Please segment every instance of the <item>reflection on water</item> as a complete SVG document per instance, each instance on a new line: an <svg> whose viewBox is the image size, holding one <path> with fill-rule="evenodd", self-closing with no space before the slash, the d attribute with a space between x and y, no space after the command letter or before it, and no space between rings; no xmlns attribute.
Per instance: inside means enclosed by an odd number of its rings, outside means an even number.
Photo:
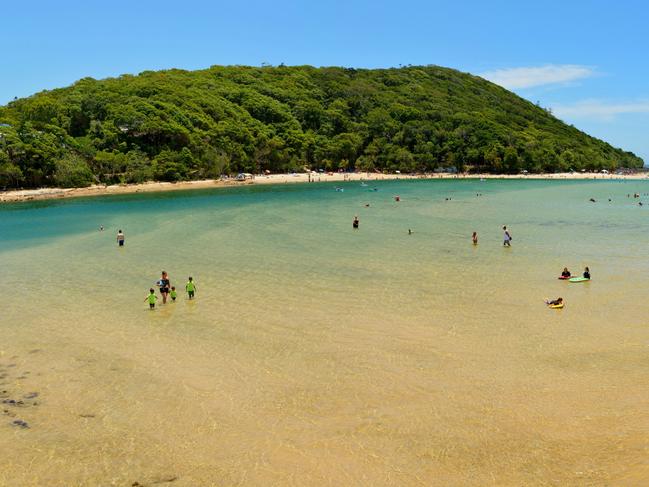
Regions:
<svg viewBox="0 0 649 487"><path fill-rule="evenodd" d="M341 194L328 185L217 191L83 200L0 211L0 245L2 313L0 355L0 485L644 485L649 479L646 451L649 426L647 264L645 258L648 215L626 198L626 193L646 192L646 183L467 181L385 182L375 194L350 183ZM179 301L149 312L143 298L164 267L179 290ZM574 285L555 279L566 264L575 274L588 264L595 279ZM542 299L561 295L567 303L563 311L545 309ZM189 302L182 291L190 274L198 285L197 300ZM513 248L502 249L501 225L512 228ZM122 250L114 242L116 228L124 228L128 241ZM469 243L474 229L481 238L477 248ZM350 227L356 213L362 222L357 232Z"/></svg>

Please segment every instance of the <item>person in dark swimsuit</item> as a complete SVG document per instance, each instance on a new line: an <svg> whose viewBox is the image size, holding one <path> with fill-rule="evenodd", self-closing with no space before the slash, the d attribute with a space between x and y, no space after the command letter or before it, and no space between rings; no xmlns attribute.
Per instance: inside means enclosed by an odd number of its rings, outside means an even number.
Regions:
<svg viewBox="0 0 649 487"><path fill-rule="evenodd" d="M354 229L358 229L359 227L359 220L357 216L355 216L353 222L353 227Z"/></svg>
<svg viewBox="0 0 649 487"><path fill-rule="evenodd" d="M588 267L585 267L585 269L583 273L583 278L587 279L591 279L591 277L590 272Z"/></svg>
<svg viewBox="0 0 649 487"><path fill-rule="evenodd" d="M163 299L163 304L166 304L168 295L169 295L171 284L168 275L166 271L162 271L161 278L158 282L158 287L159 285L161 295Z"/></svg>
<svg viewBox="0 0 649 487"><path fill-rule="evenodd" d="M571 274L569 270L565 267L561 274L562 277L565 278L570 278L571 276Z"/></svg>

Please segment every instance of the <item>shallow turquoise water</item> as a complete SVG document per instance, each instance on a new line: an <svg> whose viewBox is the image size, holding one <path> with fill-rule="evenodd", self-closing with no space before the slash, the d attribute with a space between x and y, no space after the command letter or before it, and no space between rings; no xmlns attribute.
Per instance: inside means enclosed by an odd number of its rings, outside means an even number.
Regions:
<svg viewBox="0 0 649 487"><path fill-rule="evenodd" d="M32 426L23 432L0 415L0 449L13 452L0 462L0 484L40 485L49 475L51 485L124 483L174 473L178 485L282 485L328 484L427 485L432 475L441 485L494 482L500 485L541 484L550 477L561 483L639 481L648 471L624 467L640 461L645 427L649 427L646 347L649 342L646 243L649 227L649 208L626 194L649 192L649 181L593 181L431 180L374 182L375 193L357 183L331 184L260 186L0 205L0 250L3 341L0 368L15 364L0 381L12 395L40 392L40 405L14 411ZM150 313L143 298L164 268L182 297ZM593 282L572 285L555 279L565 265L578 275L586 264L592 269ZM547 311L541 299L562 295L567 303L563 311ZM197 301L187 301L182 290L189 274L198 285ZM511 249L502 248L502 227L506 223L514 238ZM118 248L114 238L118 227L126 233L126 247ZM479 232L479 246L470 245L471 231ZM360 230L351 230L354 214L360 216ZM62 467L52 478L51 462Z"/></svg>

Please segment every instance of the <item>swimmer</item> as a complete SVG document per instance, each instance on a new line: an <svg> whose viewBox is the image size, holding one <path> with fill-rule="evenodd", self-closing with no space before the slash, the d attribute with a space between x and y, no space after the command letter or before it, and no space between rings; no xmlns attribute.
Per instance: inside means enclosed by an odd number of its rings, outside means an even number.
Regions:
<svg viewBox="0 0 649 487"><path fill-rule="evenodd" d="M177 297L177 292L175 286L173 286L171 287L170 296L173 302L175 302Z"/></svg>
<svg viewBox="0 0 649 487"><path fill-rule="evenodd" d="M561 274L561 277L565 278L569 278L571 277L571 273L570 272L567 268L568 267L564 267L564 269Z"/></svg>
<svg viewBox="0 0 649 487"><path fill-rule="evenodd" d="M151 310L155 308L155 304L158 298L157 297L153 288L152 287L149 291L149 295L145 298L144 302L148 301Z"/></svg>
<svg viewBox="0 0 649 487"><path fill-rule="evenodd" d="M353 227L354 229L358 229L359 227L359 220L357 216L355 216L353 222Z"/></svg>
<svg viewBox="0 0 649 487"><path fill-rule="evenodd" d="M505 246L510 247L512 238L506 226L503 226L504 236L503 246Z"/></svg>
<svg viewBox="0 0 649 487"><path fill-rule="evenodd" d="M413 234L411 233L413 233L411 229L408 229L408 234L411 235Z"/></svg>
<svg viewBox="0 0 649 487"><path fill-rule="evenodd" d="M556 306L561 305L563 304L563 300L562 297L558 297L557 299L553 300L546 301L546 304L549 306Z"/></svg>
<svg viewBox="0 0 649 487"><path fill-rule="evenodd" d="M477 232L474 231L472 235L472 241L473 245L477 245L478 243L478 237Z"/></svg>
<svg viewBox="0 0 649 487"><path fill-rule="evenodd" d="M585 267L583 274L583 278L587 279L591 279L591 277L590 272L588 267Z"/></svg>
<svg viewBox="0 0 649 487"><path fill-rule="evenodd" d="M197 290L197 288L194 282L193 283L193 278L190 276L186 285L186 290L188 294L188 297L190 300L194 298L194 295Z"/></svg>
<svg viewBox="0 0 649 487"><path fill-rule="evenodd" d="M400 201L400 197L399 195L395 195L394 198L395 201L398 202Z"/></svg>
<svg viewBox="0 0 649 487"><path fill-rule="evenodd" d="M593 198L590 198L589 201L591 202L595 202L597 201Z"/></svg>
<svg viewBox="0 0 649 487"><path fill-rule="evenodd" d="M117 234L117 242L120 247L125 245L124 244L125 240L125 236L122 230L120 229Z"/></svg>
<svg viewBox="0 0 649 487"><path fill-rule="evenodd" d="M370 205L371 204L367 203L364 205L366 208L370 207Z"/></svg>
<svg viewBox="0 0 649 487"><path fill-rule="evenodd" d="M99 230L102 231L104 230L104 226L102 225L101 224Z"/></svg>

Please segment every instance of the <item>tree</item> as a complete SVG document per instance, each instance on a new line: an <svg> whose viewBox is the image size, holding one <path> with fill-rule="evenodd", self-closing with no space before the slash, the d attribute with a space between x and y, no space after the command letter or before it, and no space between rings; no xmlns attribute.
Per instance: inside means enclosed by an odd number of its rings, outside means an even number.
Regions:
<svg viewBox="0 0 649 487"><path fill-rule="evenodd" d="M23 178L23 174L20 168L11 162L9 156L4 152L0 151L0 188L14 187L18 187Z"/></svg>
<svg viewBox="0 0 649 487"><path fill-rule="evenodd" d="M157 155L153 162L155 176L158 180L171 182L180 181L186 179L189 170L188 165L185 160L187 158L187 154L180 154L170 150L166 150Z"/></svg>
<svg viewBox="0 0 649 487"><path fill-rule="evenodd" d="M520 161L517 150L514 147L510 146L504 149L503 165L503 169L506 173L511 174L515 174L520 172Z"/></svg>
<svg viewBox="0 0 649 487"><path fill-rule="evenodd" d="M125 171L122 177L122 182L127 183L141 183L152 180L154 177L154 169L151 162L144 153L137 151L129 151L126 155L126 164Z"/></svg>
<svg viewBox="0 0 649 487"><path fill-rule="evenodd" d="M58 160L55 164L54 181L57 186L62 187L86 187L91 185L94 181L94 177L86 161L78 155L73 154L69 154Z"/></svg>

